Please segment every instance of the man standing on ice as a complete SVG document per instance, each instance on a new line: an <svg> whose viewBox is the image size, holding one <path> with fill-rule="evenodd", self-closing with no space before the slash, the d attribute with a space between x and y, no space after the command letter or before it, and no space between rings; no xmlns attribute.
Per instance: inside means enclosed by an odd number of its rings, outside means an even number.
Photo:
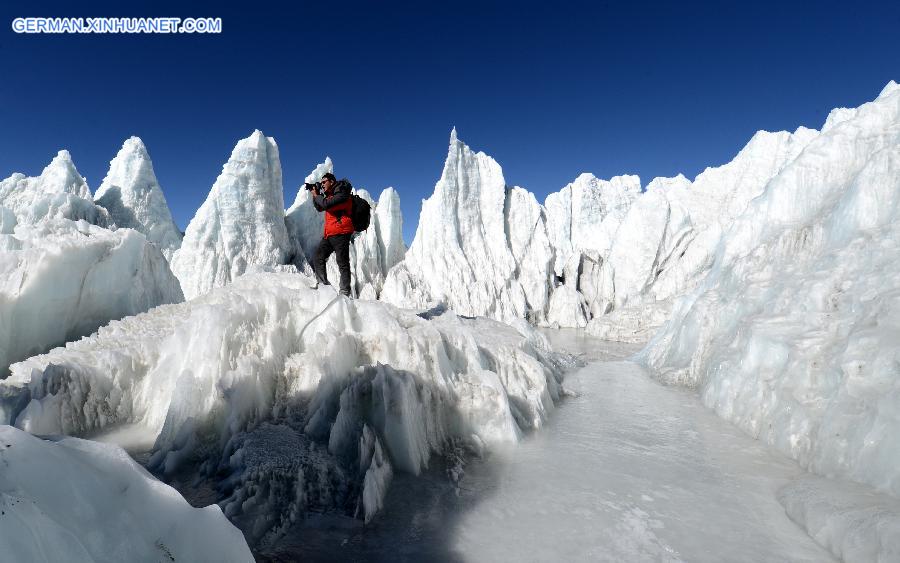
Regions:
<svg viewBox="0 0 900 563"><path fill-rule="evenodd" d="M340 273L340 294L351 298L350 282L351 278L350 272L349 247L354 230L351 214L352 208L351 192L352 187L346 179L338 181L332 173L325 173L320 183L304 185L309 190L314 190L313 204L317 211L325 213L324 230L323 237L317 249L313 266L319 284L330 285L327 278L326 263L332 253L336 253L337 261Z"/></svg>

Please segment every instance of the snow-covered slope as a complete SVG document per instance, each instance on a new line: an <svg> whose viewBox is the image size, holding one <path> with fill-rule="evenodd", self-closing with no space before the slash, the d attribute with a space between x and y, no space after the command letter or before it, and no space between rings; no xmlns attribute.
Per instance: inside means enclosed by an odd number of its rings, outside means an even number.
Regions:
<svg viewBox="0 0 900 563"><path fill-rule="evenodd" d="M173 271L180 281L185 297L189 299L230 282L253 267L271 267L284 264L288 247L287 231L285 226L281 163L276 142L257 130L247 138L238 142L205 201L187 227L181 248L175 252L171 263Z"/></svg>
<svg viewBox="0 0 900 563"><path fill-rule="evenodd" d="M65 218L75 220L82 220L104 227L112 226L112 222L106 210L93 203L90 190L85 180L78 172L68 151L62 149L44 169L39 177L30 177L17 173L0 182L0 208L6 208L12 212L18 223L35 223L46 218ZM2 232L12 232L7 225ZM1 222L5 224L9 222L8 217Z"/></svg>
<svg viewBox="0 0 900 563"><path fill-rule="evenodd" d="M793 456L815 473L844 476L900 495L900 416L897 370L900 293L900 210L900 87L891 82L878 99L855 110L838 110L815 137L775 176L722 236L715 252L714 267L700 286L679 302L671 319L643 352L645 361L667 381L698 387L706 404L751 434Z"/></svg>
<svg viewBox="0 0 900 563"><path fill-rule="evenodd" d="M396 304L426 305L435 301L444 302L457 313L467 315L485 315L503 321L524 318L541 319L546 307L546 288L550 281L549 264L552 257L540 206L532 196L507 187L500 166L483 152L476 153L458 139L455 128L451 134L449 150L442 174L431 197L424 201L415 237L404 261L389 272L383 294L383 299Z"/></svg>
<svg viewBox="0 0 900 563"><path fill-rule="evenodd" d="M74 438L45 441L9 426L0 425L0 542L3 561L89 563L131 561L213 561L245 563L253 559L241 532L227 520L217 506L193 508L175 490L156 480L118 447Z"/></svg>
<svg viewBox="0 0 900 563"><path fill-rule="evenodd" d="M140 234L130 229L111 231L81 221L75 222L64 219L46 219L34 225L19 224L11 234L0 234L0 379L6 375L9 364L91 333L111 320L142 312L161 304L181 301L183 297L178 282L169 270L163 255Z"/></svg>
<svg viewBox="0 0 900 563"><path fill-rule="evenodd" d="M121 425L139 425L157 436L151 465L169 474L186 462L198 462L207 474L231 474L222 485L225 512L255 541L277 532L309 508L357 507L368 519L376 511L393 469L417 473L427 466L431 454L460 446L480 448L518 440L524 430L540 427L560 393L561 359L549 351L543 338L521 320L515 328L486 319L464 319L440 309L421 314L373 301L355 301L337 297L332 289L309 290L305 275L249 274L189 302L165 306L109 324L90 337L12 366L12 376L0 385L0 419L32 433L86 435Z"/></svg>
<svg viewBox="0 0 900 563"><path fill-rule="evenodd" d="M97 204L108 210L116 226L135 229L145 235L150 242L158 246L168 260L181 245L182 236L175 224L165 198L157 180L150 157L144 144L139 137L132 137L127 139L116 156L110 163L109 171L97 191L94 198Z"/></svg>

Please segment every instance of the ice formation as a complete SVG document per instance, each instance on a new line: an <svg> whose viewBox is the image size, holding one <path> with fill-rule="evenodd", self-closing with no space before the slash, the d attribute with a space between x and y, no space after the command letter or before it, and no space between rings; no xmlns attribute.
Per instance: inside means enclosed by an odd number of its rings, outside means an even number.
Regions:
<svg viewBox="0 0 900 563"><path fill-rule="evenodd" d="M448 157L433 196L424 203L415 239L404 261L388 275L383 298L393 303L420 307L443 302L460 314L489 316L499 320L523 318L540 325L586 327L596 334L619 339L644 339L663 322L674 298L696 286L707 272L723 229L763 190L769 180L796 157L819 132L802 128L792 134L759 132L731 163L704 171L692 182L683 177L653 179L643 193L638 176L618 176L606 181L584 173L560 191L549 195L542 206L525 189L506 186L500 166L486 154L473 152L452 133Z"/></svg>
<svg viewBox="0 0 900 563"><path fill-rule="evenodd" d="M561 358L550 352L544 339L522 320L515 328L486 319L464 319L442 308L419 314L375 301L356 301L337 297L332 288L308 289L309 278L295 274L262 273L244 275L228 285L184 303L158 307L146 313L112 322L89 337L12 366L12 376L0 385L0 419L32 433L86 436L123 425L140 425L158 435L150 465L169 475L184 463L201 461L207 474L231 474L223 484L223 510L255 541L262 541L284 528L310 507L333 508L356 504L367 519L377 511L394 467L415 474L427 466L430 456L452 443L482 448L518 440L524 430L540 427L560 393ZM252 516L261 513L275 515L262 520Z"/></svg>
<svg viewBox="0 0 900 563"><path fill-rule="evenodd" d="M130 229L111 231L80 221L76 222L65 219L45 219L36 224L18 224L10 234L0 234L0 379L8 373L8 365L91 333L110 320L142 312L161 304L181 301L183 297L178 282L169 270L163 255L140 234Z"/></svg>
<svg viewBox="0 0 900 563"><path fill-rule="evenodd" d="M723 234L715 250L712 269L700 286L678 302L671 319L645 349L643 359L667 381L698 387L705 404L752 435L797 459L801 465L816 473L846 477L900 495L900 448L895 437L900 433L900 408L896 388L900 303L897 299L900 177L900 88L893 81L876 100L853 110L837 109L821 132L796 153L785 151L787 162Z"/></svg>
<svg viewBox="0 0 900 563"><path fill-rule="evenodd" d="M188 226L180 249L174 253L171 264L173 271L180 281L185 297L190 299L229 282L248 271L252 267L264 268L283 265L287 257L288 239L285 224L281 166L277 144L257 130L248 137L238 142L206 199Z"/></svg>
<svg viewBox="0 0 900 563"><path fill-rule="evenodd" d="M1 232L11 232L9 212L2 212L2 207L14 214L16 223L34 224L46 218L64 218L74 220L82 220L104 227L112 226L112 222L106 210L94 204L86 181L78 172L68 151L62 149L53 160L44 169L39 177L27 177L19 172L0 182L0 216L5 215L0 221L3 225Z"/></svg>
<svg viewBox="0 0 900 563"><path fill-rule="evenodd" d="M382 297L389 302L419 306L442 302L459 314L488 316L503 321L526 318L537 321L543 317L547 301L547 287L550 282L550 246L541 208L532 195L518 188L507 188L499 164L484 153L476 153L458 139L455 128L451 134L449 151L442 174L431 197L424 201L415 237L404 261L390 271Z"/></svg>
<svg viewBox="0 0 900 563"><path fill-rule="evenodd" d="M585 173L559 191L548 196L545 201L547 228L555 252L554 271L557 276L562 276L566 263L574 253L585 250L593 250L607 255L612 247L616 233L630 207L641 194L640 179L636 176L619 176L606 181L596 178L593 174Z"/></svg>
<svg viewBox="0 0 900 563"><path fill-rule="evenodd" d="M244 563L253 559L244 537L224 516L219 507L193 508L173 489L155 479L118 447L75 438L62 438L45 441L9 426L0 426L0 542L5 561L93 563L103 561L212 561Z"/></svg>
<svg viewBox="0 0 900 563"><path fill-rule="evenodd" d="M181 245L182 235L175 224L165 198L157 180L150 157L144 144L139 137L132 137L127 139L116 156L110 163L110 169L94 196L96 203L108 210L113 220L118 227L132 228L144 234L150 242L158 246L168 260Z"/></svg>
<svg viewBox="0 0 900 563"><path fill-rule="evenodd" d="M807 474L782 487L777 495L787 515L819 543L843 561L872 561L883 562L900 560L900 502L897 498L875 492L868 487L851 482L834 480Z"/></svg>

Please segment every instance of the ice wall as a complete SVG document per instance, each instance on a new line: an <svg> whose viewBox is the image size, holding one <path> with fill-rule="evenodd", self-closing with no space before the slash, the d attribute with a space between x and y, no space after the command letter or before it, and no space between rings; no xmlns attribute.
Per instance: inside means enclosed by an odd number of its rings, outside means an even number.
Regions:
<svg viewBox="0 0 900 563"><path fill-rule="evenodd" d="M388 274L381 298L396 304L421 308L441 302L461 314L488 316L499 320L524 319L539 325L586 327L596 334L615 339L646 339L668 314L672 299L699 284L712 264L711 256L724 228L819 132L802 128L793 134L759 132L731 163L704 171L692 182L683 177L654 179L643 193L638 176L618 176L606 181L585 173L538 205L533 195L522 188L506 186L499 164L483 153L475 153L452 133L445 168L432 196L424 202L415 238L405 260Z"/></svg>
<svg viewBox="0 0 900 563"><path fill-rule="evenodd" d="M715 249L712 269L701 285L678 302L671 319L645 349L643 359L667 381L697 387L705 403L746 431L797 459L802 465L817 473L847 477L894 493L900 493L900 449L895 438L900 430L900 396L897 392L898 288L898 202L900 191L900 89L893 81L876 100L853 110L836 110L820 133L791 158L791 149L783 153L788 161L724 233Z"/></svg>

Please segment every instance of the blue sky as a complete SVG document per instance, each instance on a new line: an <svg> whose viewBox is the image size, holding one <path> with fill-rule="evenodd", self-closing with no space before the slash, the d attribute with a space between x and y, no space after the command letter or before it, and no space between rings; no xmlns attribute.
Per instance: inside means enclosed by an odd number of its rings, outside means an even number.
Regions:
<svg viewBox="0 0 900 563"><path fill-rule="evenodd" d="M124 139L135 134L144 139L177 223L183 230L207 194L236 141L258 128L279 142L288 205L305 175L328 154L334 159L337 174L376 194L390 184L400 191L407 242L412 239L422 200L430 195L442 169L450 128L456 126L463 141L499 160L508 183L527 187L542 199L584 171L605 177L626 173L639 174L644 181L681 172L692 178L706 167L728 162L756 131L819 127L833 106L856 106L875 97L888 80L900 80L900 2L464 2L262 2L234 4L96 3L10 2L0 5L0 178L17 171L36 176L60 148L67 148L94 190ZM13 34L11 20L23 16L133 16L222 17L222 35L62 36Z"/></svg>

